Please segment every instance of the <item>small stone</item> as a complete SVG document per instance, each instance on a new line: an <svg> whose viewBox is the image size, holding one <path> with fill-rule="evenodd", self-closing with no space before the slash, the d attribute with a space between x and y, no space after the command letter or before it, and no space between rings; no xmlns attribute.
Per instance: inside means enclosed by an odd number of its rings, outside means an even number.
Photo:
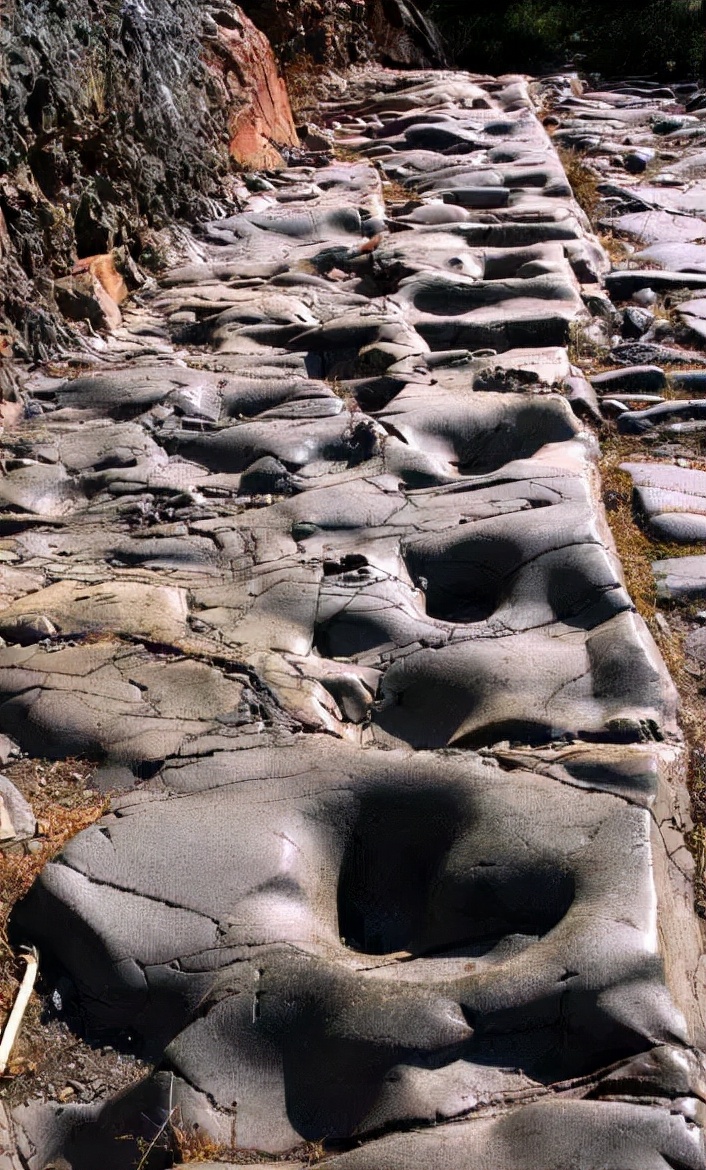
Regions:
<svg viewBox="0 0 706 1170"><path fill-rule="evenodd" d="M644 149L634 150L628 153L623 160L623 164L626 170L632 174L639 174L643 173L656 156L656 151L645 147Z"/></svg>
<svg viewBox="0 0 706 1170"><path fill-rule="evenodd" d="M691 116L662 115L655 118L652 124L653 133L659 135L664 135L673 133L698 124L698 118Z"/></svg>
<svg viewBox="0 0 706 1170"><path fill-rule="evenodd" d="M670 321L661 319L655 321L652 327L652 334L655 340L664 339L671 339L674 335L674 328Z"/></svg>
<svg viewBox="0 0 706 1170"><path fill-rule="evenodd" d="M648 287L648 288L639 289L632 295L631 300L636 304L643 307L648 307L654 304L657 299L657 295L653 289Z"/></svg>
<svg viewBox="0 0 706 1170"><path fill-rule="evenodd" d="M69 1084L59 1091L57 1095L57 1099L62 1103L67 1101L75 1095L75 1091Z"/></svg>
<svg viewBox="0 0 706 1170"><path fill-rule="evenodd" d="M5 776L0 776L0 845L6 847L33 837L36 829L36 824L33 812L26 800L14 785Z"/></svg>
<svg viewBox="0 0 706 1170"><path fill-rule="evenodd" d="M636 339L641 337L651 328L654 323L654 318L653 314L644 309L637 307L629 307L624 310L622 331L625 338Z"/></svg>
<svg viewBox="0 0 706 1170"><path fill-rule="evenodd" d="M319 127L313 124L305 124L297 129L298 137L305 147L311 151L331 151L333 142L333 136L331 132L323 130Z"/></svg>
<svg viewBox="0 0 706 1170"><path fill-rule="evenodd" d="M19 749L12 739L5 735L0 734L0 765L4 765L13 756L17 755ZM5 640L0 638L0 647L6 645Z"/></svg>
<svg viewBox="0 0 706 1170"><path fill-rule="evenodd" d="M255 174L245 174L244 181L248 190L254 193L274 191L274 186L270 181L259 175Z"/></svg>

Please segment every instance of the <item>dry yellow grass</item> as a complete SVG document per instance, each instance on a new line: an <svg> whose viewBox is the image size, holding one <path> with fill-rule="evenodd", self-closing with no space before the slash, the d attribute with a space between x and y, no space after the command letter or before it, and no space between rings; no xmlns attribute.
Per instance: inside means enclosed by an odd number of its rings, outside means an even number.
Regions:
<svg viewBox="0 0 706 1170"><path fill-rule="evenodd" d="M575 150L558 148L558 153L568 181L572 189L576 201L592 222L594 220L600 198L597 190L597 186L600 180L595 171L586 163L585 158L581 153Z"/></svg>
<svg viewBox="0 0 706 1170"><path fill-rule="evenodd" d="M200 1129L184 1127L175 1123L171 1128L172 1140L175 1147L175 1153L181 1162L191 1164L229 1162L234 1151L214 1140Z"/></svg>
<svg viewBox="0 0 706 1170"><path fill-rule="evenodd" d="M382 189L386 204L395 203L407 204L411 201L418 202L414 189L408 189L395 179L384 178L382 181Z"/></svg>
<svg viewBox="0 0 706 1170"><path fill-rule="evenodd" d="M335 140L334 142L333 151L335 159L340 162L360 163L363 159L361 155L351 148L344 145L340 142Z"/></svg>
<svg viewBox="0 0 706 1170"><path fill-rule="evenodd" d="M169 1127L169 1140L175 1156L179 1159L181 1164L212 1164L249 1165L254 1166L265 1161L269 1165L276 1161L284 1166L289 1163L314 1167L323 1160L327 1152L324 1142L306 1142L288 1153L275 1158L270 1155L218 1142L196 1127L184 1126L173 1120Z"/></svg>
<svg viewBox="0 0 706 1170"><path fill-rule="evenodd" d="M686 841L695 859L695 903L698 914L706 918L706 714L699 681L689 669L684 649L685 627L676 613L666 628L656 620L658 608L652 562L664 558L691 555L702 550L701 546L671 544L651 540L636 521L632 503L632 481L628 473L620 470L620 463L637 453L640 459L645 459L645 451L636 451L637 442L613 434L603 444L600 466L607 517L623 569L626 585L637 610L649 626L680 695L680 721L687 748L687 781L691 797L694 828Z"/></svg>
<svg viewBox="0 0 706 1170"><path fill-rule="evenodd" d="M639 440L612 433L603 438L600 465L604 501L608 520L622 565L628 589L638 611L652 627L657 609L656 589L651 564L658 559L686 556L700 550L700 546L687 545L657 541L650 538L637 522L633 507L632 479L628 473L620 469L621 464L632 459L649 460L649 452L641 449Z"/></svg>
<svg viewBox="0 0 706 1170"><path fill-rule="evenodd" d="M597 237L601 245L611 261L613 265L623 266L630 255L625 243L621 238L609 230L598 230Z"/></svg>

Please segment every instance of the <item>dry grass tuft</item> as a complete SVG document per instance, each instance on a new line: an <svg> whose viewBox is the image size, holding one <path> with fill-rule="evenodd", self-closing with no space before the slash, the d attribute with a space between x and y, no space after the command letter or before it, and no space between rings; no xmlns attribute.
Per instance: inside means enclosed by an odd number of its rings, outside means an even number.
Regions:
<svg viewBox="0 0 706 1170"><path fill-rule="evenodd" d="M412 201L417 202L415 190L407 188L397 180L382 177L382 189L386 204L395 203L406 205Z"/></svg>
<svg viewBox="0 0 706 1170"><path fill-rule="evenodd" d="M626 246L626 242L609 230L602 230L597 233L597 237L603 249L606 253L614 266L624 267L626 262L633 256Z"/></svg>
<svg viewBox="0 0 706 1170"><path fill-rule="evenodd" d="M333 151L335 160L339 162L359 163L365 161L365 157L361 155L352 148L346 146L338 140L334 140Z"/></svg>
<svg viewBox="0 0 706 1170"><path fill-rule="evenodd" d="M346 388L337 376L333 375L325 379L328 383L334 395L342 401L347 409L353 413L360 413L360 406L354 394Z"/></svg>
<svg viewBox="0 0 706 1170"><path fill-rule="evenodd" d="M654 633L659 634L659 629L655 627L654 618L657 611L656 587L651 565L655 560L692 555L696 551L694 546L656 541L650 538L640 526L634 514L632 478L619 468L621 463L634 459L644 462L650 455L639 448L640 440L633 437L622 436L614 432L602 440L602 451L600 469L603 487L603 498L608 521L622 565L627 587L637 610L650 626Z"/></svg>
<svg viewBox="0 0 706 1170"><path fill-rule="evenodd" d="M271 1166L275 1162L284 1166L289 1163L311 1167L318 1165L325 1157L327 1153L324 1142L307 1142L287 1153L279 1156L274 1156L254 1150L240 1148L231 1144L219 1142L196 1127L187 1127L174 1121L169 1126L170 1140L174 1156L179 1159L180 1164L220 1164L256 1166L264 1162Z"/></svg>
<svg viewBox="0 0 706 1170"><path fill-rule="evenodd" d="M628 591L639 613L651 625L656 612L656 592L651 563L655 558L654 545L635 521L632 502L632 481L630 475L618 466L630 456L635 456L635 443L628 444L622 437L616 435L609 438L603 445L600 468L603 488L603 499L608 521L622 566Z"/></svg>
<svg viewBox="0 0 706 1170"><path fill-rule="evenodd" d="M579 366L585 370L589 368L595 372L602 368L612 368L609 351L606 346L602 345L588 335L585 321L576 320L569 323L569 334L567 350L569 359L572 365Z"/></svg>
<svg viewBox="0 0 706 1170"><path fill-rule="evenodd" d="M185 1127L174 1123L171 1128L172 1140L175 1148L174 1152L181 1162L190 1164L230 1162L234 1151L213 1139L203 1131L195 1127Z"/></svg>
<svg viewBox="0 0 706 1170"><path fill-rule="evenodd" d="M636 522L632 504L632 479L618 465L635 454L636 442L614 434L604 441L601 464L604 504L629 593L639 613L645 620L656 642L680 696L680 721L687 749L688 785L691 798L694 827L686 841L695 859L695 906L700 916L706 919L706 713L701 685L688 666L684 643L688 628L675 612L666 626L657 621L658 606L652 564L655 560L690 555L702 550L700 546L670 544L651 540ZM645 451L637 451L638 458L645 459Z"/></svg>
<svg viewBox="0 0 706 1170"><path fill-rule="evenodd" d="M558 148L558 153L568 181L571 187L576 201L592 222L595 218L600 200L597 188L600 179L596 172L586 163L585 156L575 150Z"/></svg>

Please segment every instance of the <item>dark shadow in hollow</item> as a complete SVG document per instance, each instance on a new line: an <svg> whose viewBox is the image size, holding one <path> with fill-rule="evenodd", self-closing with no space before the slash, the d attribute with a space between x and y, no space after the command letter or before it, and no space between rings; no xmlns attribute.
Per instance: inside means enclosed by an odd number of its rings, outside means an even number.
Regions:
<svg viewBox="0 0 706 1170"><path fill-rule="evenodd" d="M539 863L520 865L478 855L478 838L451 794L406 791L402 793L379 792L366 797L362 802L343 857L338 886L339 933L349 947L365 954L379 955L406 952L414 956L468 953L477 957L495 948L507 935L543 936L564 917L574 898L573 879L566 873Z"/></svg>

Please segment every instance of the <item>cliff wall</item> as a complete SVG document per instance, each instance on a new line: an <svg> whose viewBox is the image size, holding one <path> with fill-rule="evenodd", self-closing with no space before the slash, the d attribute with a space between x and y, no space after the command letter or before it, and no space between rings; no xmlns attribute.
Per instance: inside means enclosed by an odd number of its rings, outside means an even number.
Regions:
<svg viewBox="0 0 706 1170"><path fill-rule="evenodd" d="M235 171L282 166L281 148L295 149L298 141L285 86L266 31L289 63L300 57L315 64L340 66L374 57L400 64L429 64L440 50L426 21L404 0L316 0L284 5L275 0L247 6L250 16L230 0L13 0L0 16L0 235L0 317L7 343L19 357L46 358L60 341L62 313L91 291L95 275L76 270L77 262L109 253L129 282L133 265L156 265L154 233L173 223L190 222L238 210L233 185Z"/></svg>

